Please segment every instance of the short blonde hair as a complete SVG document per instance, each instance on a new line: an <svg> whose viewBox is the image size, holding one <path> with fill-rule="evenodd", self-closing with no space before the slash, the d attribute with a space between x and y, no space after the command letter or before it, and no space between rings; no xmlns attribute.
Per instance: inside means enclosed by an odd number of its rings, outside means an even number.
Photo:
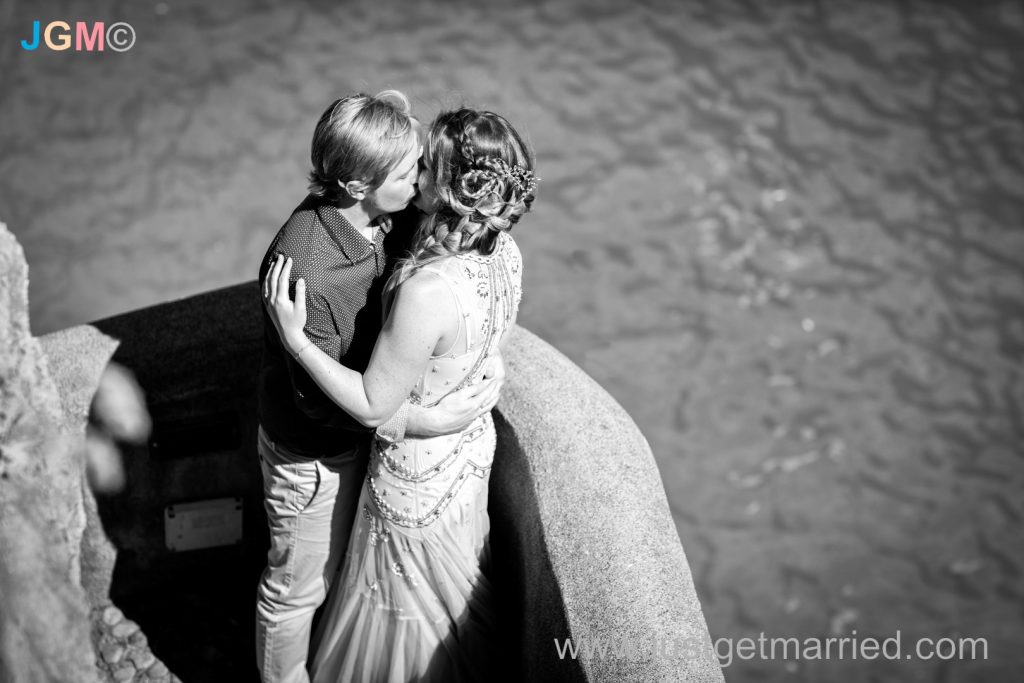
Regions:
<svg viewBox="0 0 1024 683"><path fill-rule="evenodd" d="M323 113L315 129L311 146L312 169L309 175L309 188L312 193L335 201L344 192L338 182L360 181L366 183L370 190L381 185L391 171L413 150L418 148L419 142L409 99L398 90L386 90L374 96L359 93L335 100Z"/></svg>

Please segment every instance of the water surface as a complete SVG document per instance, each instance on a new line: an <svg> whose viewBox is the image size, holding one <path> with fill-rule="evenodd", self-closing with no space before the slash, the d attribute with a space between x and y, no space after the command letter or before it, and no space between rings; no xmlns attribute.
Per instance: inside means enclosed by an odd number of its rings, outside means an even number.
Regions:
<svg viewBox="0 0 1024 683"><path fill-rule="evenodd" d="M903 634L904 648L917 637L987 637L989 661L736 661L725 673L730 680L1008 680L1024 666L1024 546L1021 542L1024 423L1024 162L1024 8L1018 2L582 2L401 3L389 0L339 7L327 2L281 3L223 2L3 4L5 39L0 51L0 215L24 244L31 267L32 328L39 333L253 278L267 243L304 192L309 137L318 114L336 95L398 87L413 95L421 118L462 102L500 110L528 134L538 153L542 189L534 211L514 231L527 261L521 323L545 337L600 381L634 415L653 447L713 638ZM122 54L24 52L16 46L34 19L129 21L139 34L135 48Z"/></svg>

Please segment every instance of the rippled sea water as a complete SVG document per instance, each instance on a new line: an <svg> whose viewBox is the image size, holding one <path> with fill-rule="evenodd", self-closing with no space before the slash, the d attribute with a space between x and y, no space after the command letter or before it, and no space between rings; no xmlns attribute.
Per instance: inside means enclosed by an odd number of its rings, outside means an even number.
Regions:
<svg viewBox="0 0 1024 683"><path fill-rule="evenodd" d="M653 447L713 638L901 635L905 655L918 637L987 637L988 660L732 661L729 680L860 681L987 681L1015 679L1024 664L1024 542L1024 376L1024 4L1017 2L744 2L739 0L487 2L270 3L225 2L0 3L0 216L21 240L30 262L33 328L39 333L254 277L265 246L304 191L309 136L320 111L340 93L397 87L413 95L421 118L464 102L501 111L528 134L539 155L540 198L515 232L527 264L521 323L547 338L601 382L634 415ZM137 45L123 54L28 52L17 47L35 19L128 21L137 31Z"/></svg>

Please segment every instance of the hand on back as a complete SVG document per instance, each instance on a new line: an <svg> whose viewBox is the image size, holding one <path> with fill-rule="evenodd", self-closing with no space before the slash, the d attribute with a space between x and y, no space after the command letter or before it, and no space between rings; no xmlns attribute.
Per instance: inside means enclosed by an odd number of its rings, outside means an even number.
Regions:
<svg viewBox="0 0 1024 683"><path fill-rule="evenodd" d="M421 419L415 422L417 436L436 436L461 432L477 418L493 409L500 397L500 392L505 380L506 372L500 353L496 353L487 360L482 380L446 396L433 407L422 409Z"/></svg>
<svg viewBox="0 0 1024 683"><path fill-rule="evenodd" d="M263 283L263 294L267 310L286 349L293 355L308 341L303 331L306 323L305 280L299 277L295 287L296 296L293 301L289 294L289 281L293 259L282 254L277 256Z"/></svg>

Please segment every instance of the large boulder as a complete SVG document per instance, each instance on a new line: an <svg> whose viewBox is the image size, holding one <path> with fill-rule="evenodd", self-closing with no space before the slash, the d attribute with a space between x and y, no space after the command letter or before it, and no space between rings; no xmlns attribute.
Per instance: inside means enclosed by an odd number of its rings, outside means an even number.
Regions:
<svg viewBox="0 0 1024 683"><path fill-rule="evenodd" d="M31 335L28 317L28 271L23 252L12 234L0 222L0 346L5 350L0 359L0 624L0 681L90 683L103 680L177 681L149 649L144 634L109 601L116 551L104 532L92 491L86 482L86 454L105 448L114 470L121 466L113 444L104 435L86 434L91 410L104 414L100 422L137 435L148 428L141 399L128 387L127 400L116 400L131 382L123 368L114 373L108 364L118 342L89 326L74 327L37 339ZM107 399L99 411L95 411L97 388L112 383L115 389L101 392Z"/></svg>
<svg viewBox="0 0 1024 683"><path fill-rule="evenodd" d="M42 344L31 335L28 317L28 273L24 253L5 225L0 224L0 369L0 606L0 681L97 681L98 674L90 638L90 604L80 582L80 548L86 521L83 487L84 419L76 423L66 414ZM105 358L93 375L99 377Z"/></svg>

